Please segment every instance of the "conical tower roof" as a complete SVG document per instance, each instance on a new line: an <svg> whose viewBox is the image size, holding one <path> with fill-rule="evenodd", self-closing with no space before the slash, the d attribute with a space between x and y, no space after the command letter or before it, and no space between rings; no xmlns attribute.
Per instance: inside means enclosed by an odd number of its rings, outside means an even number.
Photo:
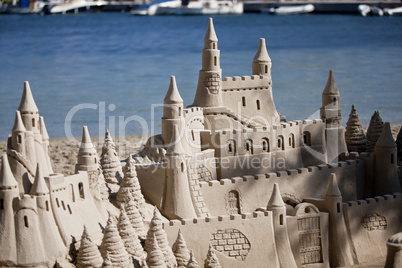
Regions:
<svg viewBox="0 0 402 268"><path fill-rule="evenodd" d="M25 81L24 83L24 87L22 96L18 110L22 113L29 112L38 113L38 109L36 105L31 91L30 86L28 81Z"/></svg>
<svg viewBox="0 0 402 268"><path fill-rule="evenodd" d="M90 153L97 153L94 147L89 134L87 126L83 126L82 138L80 147L79 152L79 154Z"/></svg>
<svg viewBox="0 0 402 268"><path fill-rule="evenodd" d="M44 140L48 140L49 138L49 137L45 124L43 116L41 116L39 117L40 131L41 135Z"/></svg>
<svg viewBox="0 0 402 268"><path fill-rule="evenodd" d="M49 190L44 180L43 174L40 167L40 166L39 162L37 165L35 179L33 184L30 190L30 194L33 195L44 195L49 193Z"/></svg>
<svg viewBox="0 0 402 268"><path fill-rule="evenodd" d="M5 152L2 156L2 162L0 176L0 188L3 189L15 188L19 185L18 184L14 177L10 167L9 164L8 157L6 153Z"/></svg>
<svg viewBox="0 0 402 268"><path fill-rule="evenodd" d="M173 129L172 138L172 139L169 146L167 150L167 154L170 155L178 155L185 154L185 151L181 143L182 143L182 138L185 138L180 136L180 133L177 125L174 125Z"/></svg>
<svg viewBox="0 0 402 268"><path fill-rule="evenodd" d="M385 147L389 148L390 147L392 148L396 147L396 144L393 138L389 122L385 122L382 133L377 142L375 146L376 147Z"/></svg>
<svg viewBox="0 0 402 268"><path fill-rule="evenodd" d="M213 23L213 19L211 18L209 18L209 22L208 26L204 39L204 41L217 42L218 40L217 36L216 35Z"/></svg>
<svg viewBox="0 0 402 268"><path fill-rule="evenodd" d="M269 56L267 51L266 46L265 38L260 38L259 45L258 49L253 59L253 62L270 62L271 60Z"/></svg>
<svg viewBox="0 0 402 268"><path fill-rule="evenodd" d="M330 70L328 80L325 88L323 92L323 94L330 95L339 95L339 91L336 84L335 79L334 73L333 70Z"/></svg>
<svg viewBox="0 0 402 268"><path fill-rule="evenodd" d="M281 195L278 184L276 183L275 182L272 194L270 199L268 203L268 209L279 207L284 207L285 205L281 196Z"/></svg>
<svg viewBox="0 0 402 268"><path fill-rule="evenodd" d="M23 132L27 130L26 129L24 125L22 120L20 111L17 110L15 113L15 120L14 125L12 129L13 133L15 131L19 132Z"/></svg>
<svg viewBox="0 0 402 268"><path fill-rule="evenodd" d="M327 191L326 196L332 197L336 197L341 196L341 193L338 186L337 181L336 174L331 172L330 179Z"/></svg>
<svg viewBox="0 0 402 268"><path fill-rule="evenodd" d="M169 88L166 95L164 99L164 103L166 104L170 104L183 103L183 100L180 95L177 86L175 76L172 76L171 75Z"/></svg>

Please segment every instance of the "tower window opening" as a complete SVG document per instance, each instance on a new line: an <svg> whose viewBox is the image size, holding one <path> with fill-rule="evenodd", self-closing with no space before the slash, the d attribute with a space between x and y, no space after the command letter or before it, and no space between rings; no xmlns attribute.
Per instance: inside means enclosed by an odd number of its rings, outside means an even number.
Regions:
<svg viewBox="0 0 402 268"><path fill-rule="evenodd" d="M230 140L226 143L228 143L228 152L232 155L234 155L236 152L236 142L234 140Z"/></svg>
<svg viewBox="0 0 402 268"><path fill-rule="evenodd" d="M281 225L285 224L283 222L283 218L284 218L283 214L280 214L279 220L279 224Z"/></svg>
<svg viewBox="0 0 402 268"><path fill-rule="evenodd" d="M246 150L246 151L251 153L252 155L253 153L253 145L252 140L246 140L245 144Z"/></svg>
<svg viewBox="0 0 402 268"><path fill-rule="evenodd" d="M213 43L213 49L216 49L216 43Z"/></svg>
<svg viewBox="0 0 402 268"><path fill-rule="evenodd" d="M67 210L66 209L64 202L65 201L61 201L63 209L63 210Z"/></svg>
<svg viewBox="0 0 402 268"><path fill-rule="evenodd" d="M214 60L214 66L217 66L217 57L215 55Z"/></svg>
<svg viewBox="0 0 402 268"><path fill-rule="evenodd" d="M228 151L231 152L233 151L232 144L229 143L228 146Z"/></svg>
<svg viewBox="0 0 402 268"><path fill-rule="evenodd" d="M18 135L17 140L18 143L21 143L22 142L22 138L21 135Z"/></svg>
<svg viewBox="0 0 402 268"><path fill-rule="evenodd" d="M182 107L179 107L178 111L178 115L181 116L181 111L182 113L181 108Z"/></svg>
<svg viewBox="0 0 402 268"><path fill-rule="evenodd" d="M72 201L75 202L75 198L73 185L71 183L69 187L70 189L70 193Z"/></svg>
<svg viewBox="0 0 402 268"><path fill-rule="evenodd" d="M303 141L305 145L311 146L311 134L307 131L306 130L303 134Z"/></svg>
<svg viewBox="0 0 402 268"><path fill-rule="evenodd" d="M341 211L340 203L337 203L337 213L340 213Z"/></svg>
<svg viewBox="0 0 402 268"><path fill-rule="evenodd" d="M36 119L32 118L32 127L35 127L35 120Z"/></svg>
<svg viewBox="0 0 402 268"><path fill-rule="evenodd" d="M284 137L280 135L278 138L278 150L284 150Z"/></svg>
<svg viewBox="0 0 402 268"><path fill-rule="evenodd" d="M0 201L0 210L3 210L4 208L4 199L1 198Z"/></svg>
<svg viewBox="0 0 402 268"><path fill-rule="evenodd" d="M244 96L242 98L242 105L245 106L246 106L246 100Z"/></svg>
<svg viewBox="0 0 402 268"><path fill-rule="evenodd" d="M182 161L181 166L181 172L184 172L184 163Z"/></svg>
<svg viewBox="0 0 402 268"><path fill-rule="evenodd" d="M47 201L45 202L46 210L47 211L49 211L49 202Z"/></svg>
<svg viewBox="0 0 402 268"><path fill-rule="evenodd" d="M97 164L97 158L95 156L94 163Z"/></svg>
<svg viewBox="0 0 402 268"><path fill-rule="evenodd" d="M337 100L335 96L333 99L333 104L335 107L336 103Z"/></svg>
<svg viewBox="0 0 402 268"><path fill-rule="evenodd" d="M394 154L391 154L391 164L394 164Z"/></svg>
<svg viewBox="0 0 402 268"><path fill-rule="evenodd" d="M260 110L260 102L258 99L256 102L257 106L257 110Z"/></svg>
<svg viewBox="0 0 402 268"><path fill-rule="evenodd" d="M67 207L70 215L71 213L72 215L72 211L69 205L67 205Z"/></svg>
<svg viewBox="0 0 402 268"><path fill-rule="evenodd" d="M269 142L267 138L263 138L262 143L262 150L266 152L269 152L270 148L269 150Z"/></svg>
<svg viewBox="0 0 402 268"><path fill-rule="evenodd" d="M195 137L194 132L195 131L191 130L192 140L195 141Z"/></svg>
<svg viewBox="0 0 402 268"><path fill-rule="evenodd" d="M26 216L24 216L24 223L25 227L29 228L29 226L28 217Z"/></svg>
<svg viewBox="0 0 402 268"><path fill-rule="evenodd" d="M265 65L265 72L267 75L268 71L268 67L269 66Z"/></svg>
<svg viewBox="0 0 402 268"><path fill-rule="evenodd" d="M58 198L56 198L56 201L57 207L60 207Z"/></svg>
<svg viewBox="0 0 402 268"><path fill-rule="evenodd" d="M85 199L84 190L83 184L81 181L78 185L80 198Z"/></svg>

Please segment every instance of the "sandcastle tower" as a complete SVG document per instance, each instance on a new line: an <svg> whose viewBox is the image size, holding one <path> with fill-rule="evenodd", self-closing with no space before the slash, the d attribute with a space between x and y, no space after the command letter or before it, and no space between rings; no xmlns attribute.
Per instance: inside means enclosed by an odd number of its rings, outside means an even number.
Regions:
<svg viewBox="0 0 402 268"><path fill-rule="evenodd" d="M176 258L178 268L186 268L188 263L189 263L190 257L190 253L188 249L185 241L180 229L179 229L177 238L174 244L173 245L172 249Z"/></svg>
<svg viewBox="0 0 402 268"><path fill-rule="evenodd" d="M266 46L265 38L260 38L259 45L258 49L253 59L252 66L252 74L255 75L261 75L266 76L271 78L271 73L272 63L267 51Z"/></svg>
<svg viewBox="0 0 402 268"><path fill-rule="evenodd" d="M79 268L85 268L87 267L98 268L102 267L103 260L97 246L96 245L92 240L88 233L86 226L84 226L83 235L82 233L80 247L77 255L76 262L76 267Z"/></svg>
<svg viewBox="0 0 402 268"><path fill-rule="evenodd" d="M332 173L330 179L326 196L324 201L324 205L326 209L329 213L329 238L330 256L330 260L331 266L338 267L351 266L354 264L352 254L352 249L348 237L343 211L342 200L342 196L340 190L339 190L335 173Z"/></svg>
<svg viewBox="0 0 402 268"><path fill-rule="evenodd" d="M119 184L123 176L121 164L118 156L115 150L115 145L111 136L108 129L105 134L105 138L104 143L102 148L102 152L100 161L104 177L106 181L111 184Z"/></svg>
<svg viewBox="0 0 402 268"><path fill-rule="evenodd" d="M17 182L14 177L9 165L7 153L2 155L2 162L0 174L0 207L2 210L0 214L0 226L3 228L0 228L0 259L6 262L15 263L17 259L17 254L15 234L14 212L13 207L13 200L19 197L19 193L18 186Z"/></svg>
<svg viewBox="0 0 402 268"><path fill-rule="evenodd" d="M141 192L141 187L137 177L136 166L135 168L135 163L131 155L126 159L126 164L124 170L124 177L116 196L116 202L118 206L127 201L128 200L133 200L143 216L145 216L145 200Z"/></svg>
<svg viewBox="0 0 402 268"><path fill-rule="evenodd" d="M401 192L401 186L399 182L397 166L397 147L395 142L393 138L389 122L386 122L381 135L376 143L374 151L375 153L375 164L374 171L375 169L374 186L374 194L377 195L391 194L395 192Z"/></svg>
<svg viewBox="0 0 402 268"><path fill-rule="evenodd" d="M173 129L172 140L165 157L166 171L166 181L164 201L162 205L162 211L164 215L170 219L185 219L197 217L193 204L189 189L190 189L187 174L188 174L187 165L185 154L179 134L178 126L175 125Z"/></svg>
<svg viewBox="0 0 402 268"><path fill-rule="evenodd" d="M328 80L326 85L322 94L322 106L320 109L320 115L326 126L325 130L327 145L327 162L337 162L340 154L348 152L347 151L345 139L345 129L341 125L341 119L340 96L339 91L336 84L333 70L330 70Z"/></svg>
<svg viewBox="0 0 402 268"><path fill-rule="evenodd" d="M222 98L222 81L221 83L222 75L222 71L220 67L220 50L218 50L218 39L216 35L214 27L212 18L209 18L209 23L206 34L204 38L204 48L202 51L202 69L199 73L199 77L196 94L194 99L193 106L208 107L219 107L223 105Z"/></svg>
<svg viewBox="0 0 402 268"><path fill-rule="evenodd" d="M163 254L161 249L158 244L158 242L154 234L151 241L151 247L149 252L147 256L147 264L149 268L165 268L167 267L164 259L164 254Z"/></svg>
<svg viewBox="0 0 402 268"><path fill-rule="evenodd" d="M208 254L207 252L207 257L204 262L204 268L221 268L219 261L215 253L215 251L211 244L209 246Z"/></svg>
<svg viewBox="0 0 402 268"><path fill-rule="evenodd" d="M121 209L118 223L117 228L118 226L119 233L124 243L126 249L128 253L129 254L134 257L134 258L138 263L142 263L145 259L146 258L146 254L144 251L137 234L136 234L135 230L132 226L130 221L124 210L125 209Z"/></svg>
<svg viewBox="0 0 402 268"><path fill-rule="evenodd" d="M387 254L386 263L384 267L385 268L395 268L402 267L402 233L397 233L388 239L387 244Z"/></svg>
<svg viewBox="0 0 402 268"><path fill-rule="evenodd" d="M366 152L368 148L368 142L363 131L359 117L354 105L352 105L351 112L349 116L349 119L347 123L346 132L345 136L346 140L347 147L349 152L356 152L360 153L362 152Z"/></svg>
<svg viewBox="0 0 402 268"><path fill-rule="evenodd" d="M374 149L377 142L383 131L384 125L383 121L378 111L376 111L373 115L371 119L369 127L367 131L367 137L369 141L369 147L368 151L370 152L374 152Z"/></svg>
<svg viewBox="0 0 402 268"><path fill-rule="evenodd" d="M151 254L151 249L153 245L153 240L156 239L158 245L162 251L165 261L167 267L172 268L177 266L176 260L171 248L169 246L167 238L167 235L165 231L162 227L162 221L158 210L155 206L154 215L150 223L144 248L149 255Z"/></svg>
<svg viewBox="0 0 402 268"><path fill-rule="evenodd" d="M121 238L117 229L117 227L113 220L110 214L108 219L107 224L104 230L104 236L100 247L100 251L103 258L105 258L107 253L114 267L118 267L125 268L129 267L132 268L133 266L131 259L125 248L124 243Z"/></svg>
<svg viewBox="0 0 402 268"><path fill-rule="evenodd" d="M272 194L269 201L267 208L268 210L272 211L273 224L275 240L276 247L281 268L288 268L297 267L291 248L287 229L286 218L286 207L284 203L280 193L278 184L275 182Z"/></svg>

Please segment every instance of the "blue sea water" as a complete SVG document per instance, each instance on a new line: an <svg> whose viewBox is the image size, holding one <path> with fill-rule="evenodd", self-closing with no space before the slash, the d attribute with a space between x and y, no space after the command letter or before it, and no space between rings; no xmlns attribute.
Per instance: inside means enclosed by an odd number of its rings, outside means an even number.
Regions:
<svg viewBox="0 0 402 268"><path fill-rule="evenodd" d="M40 114L44 116L50 137L65 137L70 130L72 135L80 137L82 125L88 125L92 136L102 136L106 127L110 129L113 135L149 132L156 133L160 131L161 104L169 84L170 75L175 75L180 93L186 106L191 104L194 98L201 61L201 53L208 17L202 16L174 16L136 17L129 14L109 13L58 16L16 15L0 15L0 140L6 139L13 125L15 111L18 107L24 82L29 80ZM334 70L337 84L341 94L341 107L343 111L343 125L347 120L351 105L355 104L363 125L367 125L374 111L379 110L383 120L402 125L402 17L362 17L351 15L322 15L272 16L264 14L246 14L237 16L214 16L215 29L219 40L218 47L221 51L221 66L224 76L251 75L251 63L261 37L266 38L268 52L272 60L273 92L277 110L289 120L319 118L322 91L325 86L330 68Z"/></svg>

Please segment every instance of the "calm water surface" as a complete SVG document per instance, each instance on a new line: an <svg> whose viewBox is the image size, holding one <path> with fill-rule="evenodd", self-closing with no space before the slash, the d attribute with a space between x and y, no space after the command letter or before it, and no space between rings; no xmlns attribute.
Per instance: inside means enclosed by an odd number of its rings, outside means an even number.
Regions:
<svg viewBox="0 0 402 268"><path fill-rule="evenodd" d="M111 13L58 16L30 16L0 15L0 140L4 140L11 131L15 111L18 107L24 81L29 80L40 114L44 116L50 137L65 137L65 119L71 109L79 105L88 108L77 111L72 118L71 130L73 135L80 136L82 125L88 125L92 136L103 135L104 128L109 127L114 135L124 128L126 134L141 133L143 127L149 132L159 132L162 109L151 105L161 103L168 87L170 76L174 74L186 106L192 103L201 66L201 52L208 19L204 16L186 17L137 17L127 14ZM263 14L245 14L240 16L218 16L213 18L221 52L221 65L224 76L247 75L251 74L251 63L261 37L266 38L269 53L273 63L273 94L278 111L289 120L311 118L318 118L322 91L325 86L329 69L334 69L338 87L341 93L341 104L343 111L343 123L346 123L352 103L356 105L363 125L367 125L374 110L380 110L383 120L402 125L402 17L364 17L345 15L271 16ZM150 128L154 120L155 128ZM126 123L118 122L126 119Z"/></svg>

